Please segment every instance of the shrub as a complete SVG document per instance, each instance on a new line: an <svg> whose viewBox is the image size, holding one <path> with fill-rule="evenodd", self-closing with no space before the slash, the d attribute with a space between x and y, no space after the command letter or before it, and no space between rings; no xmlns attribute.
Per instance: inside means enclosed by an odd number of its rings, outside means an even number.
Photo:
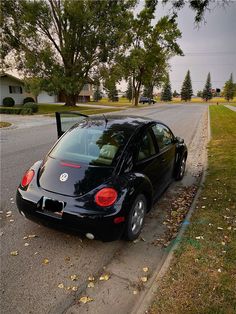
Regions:
<svg viewBox="0 0 236 314"><path fill-rule="evenodd" d="M25 103L23 106L24 110L26 108L31 108L33 113L39 112L38 111L38 104L37 104L33 102L27 102L29 103Z"/></svg>
<svg viewBox="0 0 236 314"><path fill-rule="evenodd" d="M27 108L23 107L20 112L21 115L32 115L33 113L33 112L32 108Z"/></svg>
<svg viewBox="0 0 236 314"><path fill-rule="evenodd" d="M3 106L6 107L13 107L15 104L15 102L13 98L9 97L5 97L3 100Z"/></svg>
<svg viewBox="0 0 236 314"><path fill-rule="evenodd" d="M23 104L30 103L35 103L35 100L31 97L26 97L25 99L24 97Z"/></svg>
<svg viewBox="0 0 236 314"><path fill-rule="evenodd" d="M20 114L22 109L20 108L10 108L12 107L8 108L4 107L0 107L0 113L3 114Z"/></svg>

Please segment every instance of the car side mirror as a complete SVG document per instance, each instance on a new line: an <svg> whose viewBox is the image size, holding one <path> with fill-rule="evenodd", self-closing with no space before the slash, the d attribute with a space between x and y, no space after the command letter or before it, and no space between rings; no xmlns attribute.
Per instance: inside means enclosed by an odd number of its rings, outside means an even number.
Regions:
<svg viewBox="0 0 236 314"><path fill-rule="evenodd" d="M183 139L179 137L175 137L175 142L181 144L183 144L184 143L184 139Z"/></svg>

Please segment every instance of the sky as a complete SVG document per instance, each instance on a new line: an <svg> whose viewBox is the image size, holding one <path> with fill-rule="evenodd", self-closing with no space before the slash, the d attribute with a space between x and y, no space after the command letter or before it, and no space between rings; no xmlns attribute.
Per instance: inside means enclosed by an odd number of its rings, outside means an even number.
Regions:
<svg viewBox="0 0 236 314"><path fill-rule="evenodd" d="M232 1L230 4L224 7L213 4L210 12L207 11L205 15L205 22L201 23L198 28L194 23L194 13L186 4L184 8L179 11L178 18L178 26L182 33L182 38L178 42L185 55L184 57L177 56L172 58L170 62L171 67L170 78L172 87L172 91L176 90L180 92L181 86L187 71L189 68L191 76L193 89L194 93L203 89L208 72L211 72L212 88L223 88L225 81L229 79L231 73L233 73L234 83L236 80L236 1ZM156 21L168 12L168 8L159 5L156 11Z"/></svg>

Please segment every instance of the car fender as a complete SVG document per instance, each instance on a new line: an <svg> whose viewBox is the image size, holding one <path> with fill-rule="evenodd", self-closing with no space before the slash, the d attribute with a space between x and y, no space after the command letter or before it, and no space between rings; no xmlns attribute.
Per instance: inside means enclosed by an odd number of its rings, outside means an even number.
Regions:
<svg viewBox="0 0 236 314"><path fill-rule="evenodd" d="M142 173L134 172L136 173L127 174L125 175L125 179L127 182L127 188L126 192L124 196L122 207L127 208L131 208L134 201L138 194L144 194L147 200L147 212L148 210L149 212L152 207L153 201L153 187L151 182L149 178L143 174Z"/></svg>

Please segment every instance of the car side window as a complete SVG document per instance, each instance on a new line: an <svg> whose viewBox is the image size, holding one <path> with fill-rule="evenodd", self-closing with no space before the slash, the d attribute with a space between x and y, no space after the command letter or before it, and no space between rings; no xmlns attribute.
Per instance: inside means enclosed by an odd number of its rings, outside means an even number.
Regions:
<svg viewBox="0 0 236 314"><path fill-rule="evenodd" d="M161 124L157 124L153 126L152 129L155 136L160 150L161 150L166 147L172 144L173 142L173 135L171 131L165 126Z"/></svg>
<svg viewBox="0 0 236 314"><path fill-rule="evenodd" d="M140 161L148 158L156 154L156 152L153 140L151 135L149 131L145 131L145 132L142 137L140 144L138 156L138 161Z"/></svg>

